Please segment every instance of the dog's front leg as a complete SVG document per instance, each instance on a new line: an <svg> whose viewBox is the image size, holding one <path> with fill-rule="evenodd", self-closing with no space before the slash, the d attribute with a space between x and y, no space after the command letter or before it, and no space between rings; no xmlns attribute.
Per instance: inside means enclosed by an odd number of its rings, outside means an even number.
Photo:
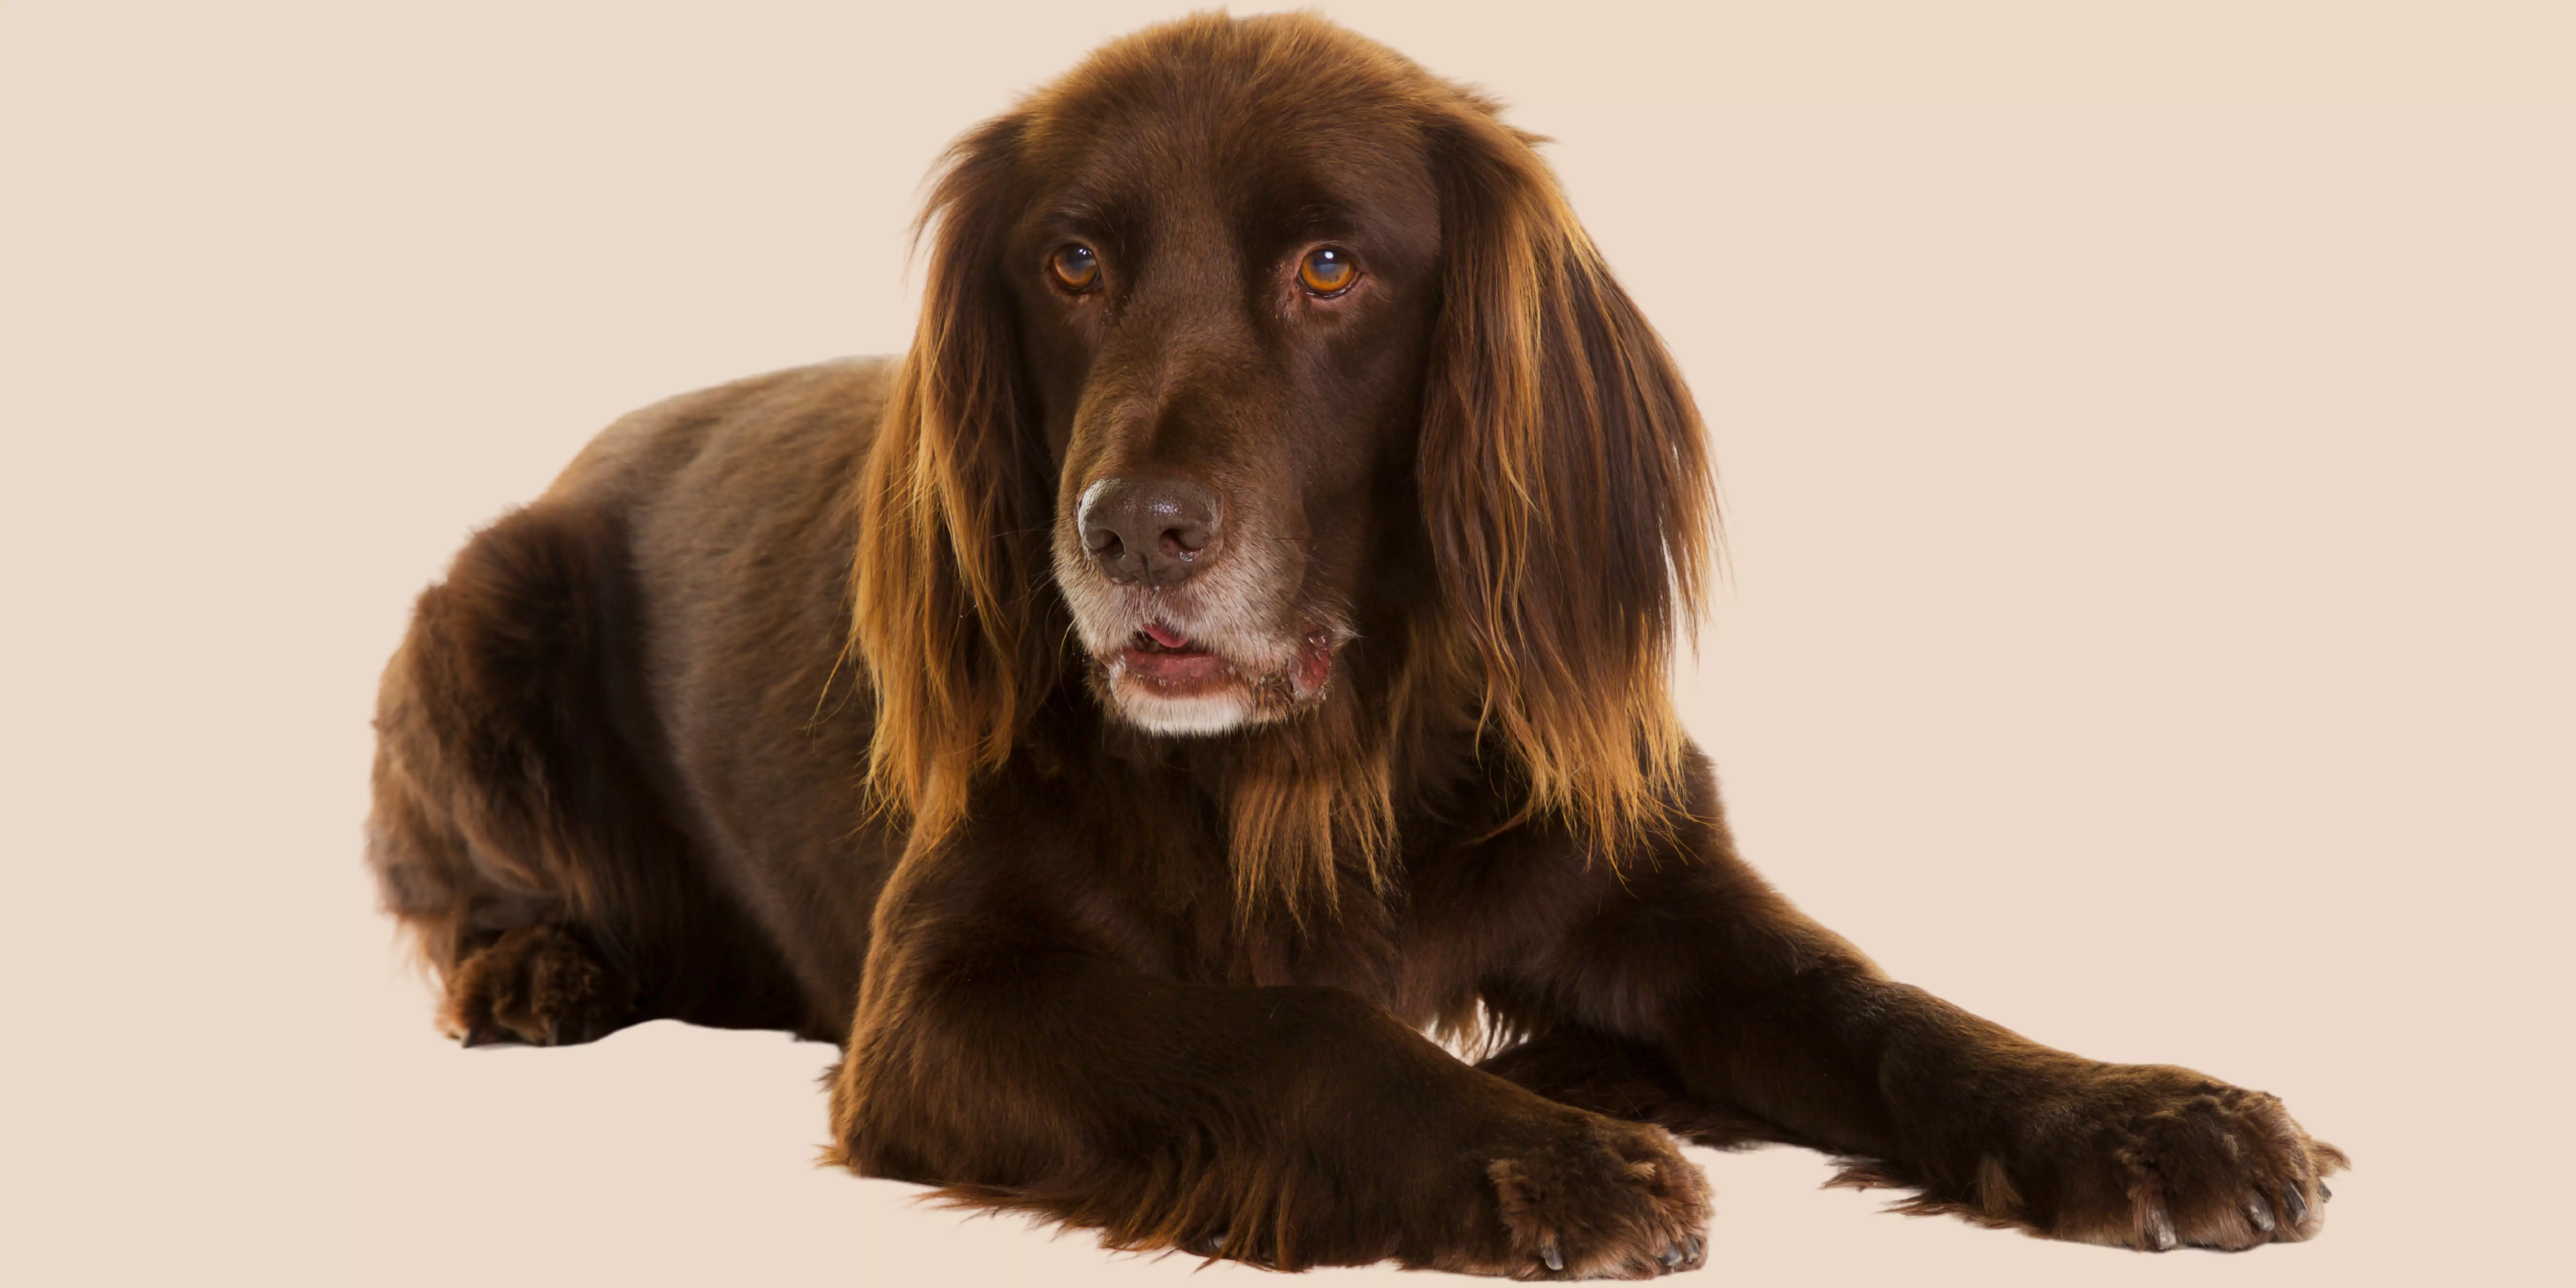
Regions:
<svg viewBox="0 0 2576 1288"><path fill-rule="evenodd" d="M2054 1237L2161 1250L2186 1243L2233 1249L2312 1237L2320 1228L2325 1175L2346 1164L2342 1153L2309 1137L2275 1099L2175 1066L2098 1063L2033 1042L1883 974L1852 945L1797 912L1733 855L1703 766L1692 821L1670 847L1613 872L1566 857L1545 899L1566 913L1489 977L1488 1002L1536 1039L1486 1067L1564 1101L1647 1118L1715 1144L1768 1137L1851 1157L1847 1180L1918 1188L1913 1211L1945 1210Z"/></svg>
<svg viewBox="0 0 2576 1288"><path fill-rule="evenodd" d="M1573 1109L1460 1063L1372 1003L1340 988L1211 985L1146 975L1102 952L1038 905L907 873L885 897L856 1025L833 1089L834 1157L859 1172L936 1184L963 1202L1033 1212L1098 1231L1114 1247L1179 1249L1285 1268L1394 1259L1413 1266L1537 1279L1646 1276L1699 1263L1707 1215L1703 1178L1662 1129Z"/></svg>

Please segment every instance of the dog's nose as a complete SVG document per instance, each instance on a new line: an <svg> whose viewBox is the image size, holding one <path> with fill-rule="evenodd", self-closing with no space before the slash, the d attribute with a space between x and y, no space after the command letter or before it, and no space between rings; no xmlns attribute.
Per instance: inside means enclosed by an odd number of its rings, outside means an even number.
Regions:
<svg viewBox="0 0 2576 1288"><path fill-rule="evenodd" d="M1162 587L1182 583L1206 562L1220 532L1218 499L1205 487L1178 477L1136 476L1101 480L1086 490L1077 518L1079 535L1093 562L1114 582Z"/></svg>

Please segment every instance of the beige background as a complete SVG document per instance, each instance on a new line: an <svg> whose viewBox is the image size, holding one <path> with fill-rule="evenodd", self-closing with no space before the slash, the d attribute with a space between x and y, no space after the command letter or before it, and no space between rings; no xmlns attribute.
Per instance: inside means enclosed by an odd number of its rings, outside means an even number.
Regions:
<svg viewBox="0 0 2576 1288"><path fill-rule="evenodd" d="M1724 472L1734 575L1682 690L1758 864L1897 973L2029 1033L2100 1057L2178 1061L2272 1091L2357 1158L2320 1243L2232 1257L2124 1255L1881 1215L1798 1151L1705 1156L1721 1202L1710 1283L2526 1282L2565 1273L2544 1255L2567 1137L2563 942L2570 857L2571 441L2576 441L2576 106L2566 5L2158 4L1328 5L1333 16L1501 96L1542 133L1580 211L1695 381ZM825 1047L653 1025L580 1051L459 1051L437 1040L358 866L371 685L415 594L470 529L537 491L596 426L649 399L752 371L905 343L904 224L940 143L1166 5L40 5L0 4L0 816L6 1045L0 1253L13 1283L520 1284L1272 1283L919 1207L906 1187L814 1170Z"/></svg>

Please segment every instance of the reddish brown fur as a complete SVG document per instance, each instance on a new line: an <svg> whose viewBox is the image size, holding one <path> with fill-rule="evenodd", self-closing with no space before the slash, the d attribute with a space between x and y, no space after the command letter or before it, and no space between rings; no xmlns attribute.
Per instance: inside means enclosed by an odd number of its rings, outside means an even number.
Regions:
<svg viewBox="0 0 2576 1288"><path fill-rule="evenodd" d="M479 534L428 593L384 680L369 854L388 903L447 986L441 1022L467 1041L580 1042L649 1017L784 1029L841 1042L829 1157L858 1171L937 1184L957 1202L1046 1214L1126 1247L1183 1249L1282 1267L1376 1261L1523 1277L1641 1277L1701 1264L1706 1189L1671 1137L1723 1147L1782 1140L1846 1156L1845 1182L1911 1187L1910 1209L2133 1247L2305 1239L2340 1153L2308 1138L2273 1099L2166 1066L2108 1066L2044 1048L1898 983L1777 895L1734 855L1708 765L1681 735L1663 681L1675 632L1691 620L1715 520L1696 411L1669 357L1592 248L1537 155L1487 101L1317 19L1200 17L1132 36L956 145L930 204L930 280L918 341L899 365L845 362L677 398L612 426L539 501ZM1304 635L1322 687L1247 677L1243 723L1192 738L1137 727L1092 636L1167 602L1263 648ZM1153 469L1204 481L1229 517L1194 585L1139 591L1100 580L1067 535L1094 482ZM1283 272L1318 237L1349 247L1363 273L1348 295L1304 295ZM1099 245L1107 287L1067 293L1040 274L1047 252L1075 235ZM1493 1056L1470 1067L1421 1035L1480 1036Z"/></svg>

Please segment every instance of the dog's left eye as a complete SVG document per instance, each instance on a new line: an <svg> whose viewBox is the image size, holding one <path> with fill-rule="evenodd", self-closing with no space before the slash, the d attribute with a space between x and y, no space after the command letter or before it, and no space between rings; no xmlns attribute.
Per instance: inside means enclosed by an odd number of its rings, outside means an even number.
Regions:
<svg viewBox="0 0 2576 1288"><path fill-rule="evenodd" d="M1299 280L1309 291L1321 296L1336 296L1349 289L1356 279L1356 269L1349 252L1333 247L1322 247L1309 252L1299 264Z"/></svg>
<svg viewBox="0 0 2576 1288"><path fill-rule="evenodd" d="M1058 249L1050 259L1050 267L1060 286L1069 291L1079 293L1087 291L1097 285L1100 274L1099 256L1090 248L1079 244L1069 244Z"/></svg>

